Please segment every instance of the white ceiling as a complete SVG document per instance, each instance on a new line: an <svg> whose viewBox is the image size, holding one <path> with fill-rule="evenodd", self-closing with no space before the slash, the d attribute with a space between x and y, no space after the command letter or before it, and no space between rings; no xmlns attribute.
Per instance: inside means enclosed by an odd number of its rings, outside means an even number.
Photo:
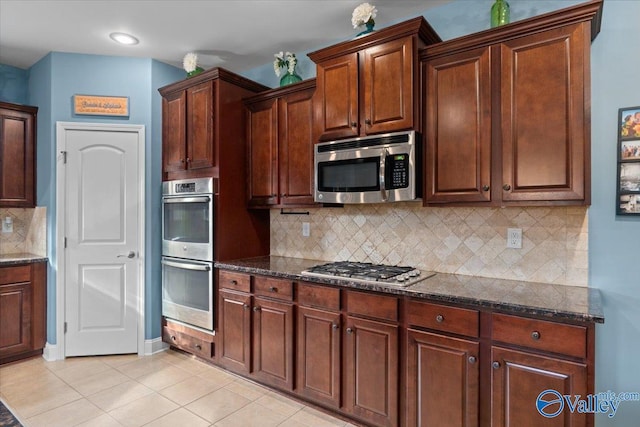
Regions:
<svg viewBox="0 0 640 427"><path fill-rule="evenodd" d="M359 30L353 29L351 22L352 10L364 0L87 0L0 0L0 63L20 68L27 69L51 51L150 58L181 67L184 55L189 52L198 52L200 66L206 69L217 65L239 73L274 61L273 54L280 51L303 52L317 49L353 37ZM379 10L375 28L382 28L418 14L452 0L369 0ZM134 46L119 46L108 37L111 32L126 32L138 38L140 43Z"/></svg>

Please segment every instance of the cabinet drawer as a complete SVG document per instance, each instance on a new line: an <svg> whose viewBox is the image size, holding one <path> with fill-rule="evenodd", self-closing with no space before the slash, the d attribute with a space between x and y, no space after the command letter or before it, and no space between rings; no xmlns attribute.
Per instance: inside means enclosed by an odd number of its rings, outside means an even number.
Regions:
<svg viewBox="0 0 640 427"><path fill-rule="evenodd" d="M545 351L553 352L581 358L586 357L587 341L587 327L564 324L548 321L533 319L494 313L492 317L492 340L528 347Z"/></svg>
<svg viewBox="0 0 640 427"><path fill-rule="evenodd" d="M245 292L250 292L250 275L241 273L235 273L221 270L219 273L219 289L228 289L240 291Z"/></svg>
<svg viewBox="0 0 640 427"><path fill-rule="evenodd" d="M398 321L398 302L397 298L359 292L346 292L345 301L346 307L349 314L354 314L394 321Z"/></svg>
<svg viewBox="0 0 640 427"><path fill-rule="evenodd" d="M181 332L176 331L167 327L163 327L163 340L171 345L198 356L205 358L212 358L214 355L214 343L197 338Z"/></svg>
<svg viewBox="0 0 640 427"><path fill-rule="evenodd" d="M317 307L325 308L336 311L340 310L340 290L336 288L304 284L299 283L297 289L298 289L297 296L299 305Z"/></svg>
<svg viewBox="0 0 640 427"><path fill-rule="evenodd" d="M475 310L429 303L416 301L408 301L406 307L406 317L408 325L427 328L445 332L453 333L473 337L479 337L479 312Z"/></svg>
<svg viewBox="0 0 640 427"><path fill-rule="evenodd" d="M254 294L273 298L291 301L293 300L293 282L287 280L260 276L256 276L254 279Z"/></svg>
<svg viewBox="0 0 640 427"><path fill-rule="evenodd" d="M14 283L29 282L31 279L31 267L28 265L22 265L24 266L4 267L0 268L0 285Z"/></svg>

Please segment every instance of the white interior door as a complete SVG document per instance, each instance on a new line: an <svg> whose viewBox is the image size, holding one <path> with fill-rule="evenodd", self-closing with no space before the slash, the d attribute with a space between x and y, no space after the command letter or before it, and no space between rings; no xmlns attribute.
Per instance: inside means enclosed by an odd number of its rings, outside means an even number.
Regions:
<svg viewBox="0 0 640 427"><path fill-rule="evenodd" d="M140 144L144 144L144 135L140 136L140 127L127 131L120 126L113 130L104 125L94 128L65 128L62 142L66 153L64 192L65 196L64 234L66 241L64 252L64 291L65 329L64 342L65 356L135 353L139 350L139 324L141 288L140 277L141 264L139 256L142 243L140 218L144 205L140 202L144 172L140 167Z"/></svg>

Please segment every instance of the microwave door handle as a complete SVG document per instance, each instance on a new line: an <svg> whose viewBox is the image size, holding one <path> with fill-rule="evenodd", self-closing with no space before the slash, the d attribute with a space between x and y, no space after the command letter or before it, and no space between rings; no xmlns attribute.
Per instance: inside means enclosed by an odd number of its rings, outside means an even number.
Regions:
<svg viewBox="0 0 640 427"><path fill-rule="evenodd" d="M198 196L194 197L165 197L163 200L164 203L185 203L202 202L207 203L211 200L210 197L206 196Z"/></svg>
<svg viewBox="0 0 640 427"><path fill-rule="evenodd" d="M386 202L388 199L388 192L386 191L385 176L385 172L386 158L388 154L387 147L382 150L382 154L380 160L379 177L381 196L382 201Z"/></svg>
<svg viewBox="0 0 640 427"><path fill-rule="evenodd" d="M161 264L177 268L201 271L210 271L211 267L208 265L194 264L181 262L177 262L166 260L161 260Z"/></svg>

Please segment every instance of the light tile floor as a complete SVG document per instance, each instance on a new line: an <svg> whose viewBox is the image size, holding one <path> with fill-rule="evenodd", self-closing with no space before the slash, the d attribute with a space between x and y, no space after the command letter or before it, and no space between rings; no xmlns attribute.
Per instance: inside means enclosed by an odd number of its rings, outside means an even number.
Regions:
<svg viewBox="0 0 640 427"><path fill-rule="evenodd" d="M113 426L248 427L254 426L315 427L354 426L338 419L184 354L169 350L152 356L140 357L136 355L80 357L51 362L38 358L0 367L0 397L26 427L63 427L80 426L109 427Z"/></svg>

